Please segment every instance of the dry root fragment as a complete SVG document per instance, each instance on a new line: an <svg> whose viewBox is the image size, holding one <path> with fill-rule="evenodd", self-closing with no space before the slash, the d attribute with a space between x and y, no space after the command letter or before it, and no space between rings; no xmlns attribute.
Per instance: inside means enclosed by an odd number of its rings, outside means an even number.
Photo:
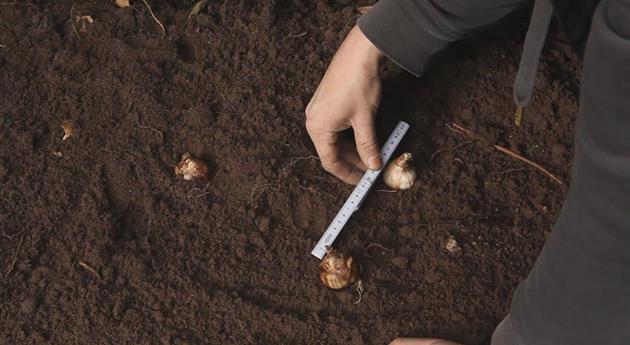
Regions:
<svg viewBox="0 0 630 345"><path fill-rule="evenodd" d="M184 180L196 180L207 179L209 171L208 166L204 162L199 159L194 157L190 153L186 152L182 156L180 161L175 168L175 174L182 176Z"/></svg>
<svg viewBox="0 0 630 345"><path fill-rule="evenodd" d="M200 13L203 8L207 5L208 0L200 0L196 2L196 3L192 8L190 13L189 14L188 18L189 18L196 15Z"/></svg>
<svg viewBox="0 0 630 345"><path fill-rule="evenodd" d="M354 304L359 304L362 300L362 296L364 292L364 287L361 279L359 279L354 285L354 290L357 294L357 298L354 302Z"/></svg>
<svg viewBox="0 0 630 345"><path fill-rule="evenodd" d="M131 6L129 0L116 0L115 3L119 8L123 8Z"/></svg>
<svg viewBox="0 0 630 345"><path fill-rule="evenodd" d="M67 120L63 121L61 126L63 130L64 134L62 138L63 142L64 141L68 139L72 136L74 135L75 129L75 128L72 122L71 122Z"/></svg>
<svg viewBox="0 0 630 345"><path fill-rule="evenodd" d="M446 242L445 247L448 252L453 254L461 251L461 248L459 244L455 239L453 236L449 236Z"/></svg>
<svg viewBox="0 0 630 345"><path fill-rule="evenodd" d="M97 273L95 269L94 269L89 265L83 262L84 261L79 261L79 266L85 269L92 274L99 280L101 280L101 276Z"/></svg>
<svg viewBox="0 0 630 345"><path fill-rule="evenodd" d="M320 280L322 284L331 289L338 290L343 289L356 283L359 277L360 269L360 265L350 256L348 256L329 247L328 246L327 252L320 265Z"/></svg>
<svg viewBox="0 0 630 345"><path fill-rule="evenodd" d="M151 7L147 1L146 0L142 0L145 5L147 8L150 14L154 20L160 27L164 33L166 33L164 25L161 22L155 15Z"/></svg>

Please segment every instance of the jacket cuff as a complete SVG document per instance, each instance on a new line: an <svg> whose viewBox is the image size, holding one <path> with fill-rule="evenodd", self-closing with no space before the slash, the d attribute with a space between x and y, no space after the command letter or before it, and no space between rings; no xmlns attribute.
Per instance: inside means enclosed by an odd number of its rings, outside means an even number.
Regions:
<svg viewBox="0 0 630 345"><path fill-rule="evenodd" d="M425 0L380 0L370 11L358 19L357 24L362 32L384 55L407 71L417 76L422 75L424 66L430 56L440 50L449 43L460 37L460 33L455 32L442 22Z"/></svg>

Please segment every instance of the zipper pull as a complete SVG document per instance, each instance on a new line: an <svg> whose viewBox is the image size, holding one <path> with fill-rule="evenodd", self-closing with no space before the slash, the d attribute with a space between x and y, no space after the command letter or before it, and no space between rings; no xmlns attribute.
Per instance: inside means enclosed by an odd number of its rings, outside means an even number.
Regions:
<svg viewBox="0 0 630 345"><path fill-rule="evenodd" d="M519 127L521 126L523 110L524 110L524 107L519 105L520 106L517 106L514 117L514 122L517 127Z"/></svg>

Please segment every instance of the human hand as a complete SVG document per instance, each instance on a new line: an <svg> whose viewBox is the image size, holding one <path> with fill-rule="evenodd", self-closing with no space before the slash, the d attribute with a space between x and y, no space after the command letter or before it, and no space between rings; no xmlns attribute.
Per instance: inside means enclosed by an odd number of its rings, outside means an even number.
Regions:
<svg viewBox="0 0 630 345"><path fill-rule="evenodd" d="M336 53L306 109L306 127L321 160L323 168L346 183L357 184L366 168L376 170L382 167L379 147L376 136L374 121L381 97L381 81L379 73L380 66L384 58L382 54L363 34L356 25L350 32ZM353 128L356 145L356 149L341 140L341 132L349 128Z"/></svg>

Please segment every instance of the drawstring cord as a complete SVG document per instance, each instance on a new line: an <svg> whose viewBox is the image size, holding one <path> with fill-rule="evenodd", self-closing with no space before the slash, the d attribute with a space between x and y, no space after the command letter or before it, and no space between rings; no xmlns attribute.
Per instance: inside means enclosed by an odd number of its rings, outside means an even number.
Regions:
<svg viewBox="0 0 630 345"><path fill-rule="evenodd" d="M514 86L514 100L516 104L515 118L514 119L516 126L521 126L523 111L530 101L532 96L540 55L545 42L553 11L553 6L550 0L536 0L532 14L529 27L524 41L523 50Z"/></svg>

